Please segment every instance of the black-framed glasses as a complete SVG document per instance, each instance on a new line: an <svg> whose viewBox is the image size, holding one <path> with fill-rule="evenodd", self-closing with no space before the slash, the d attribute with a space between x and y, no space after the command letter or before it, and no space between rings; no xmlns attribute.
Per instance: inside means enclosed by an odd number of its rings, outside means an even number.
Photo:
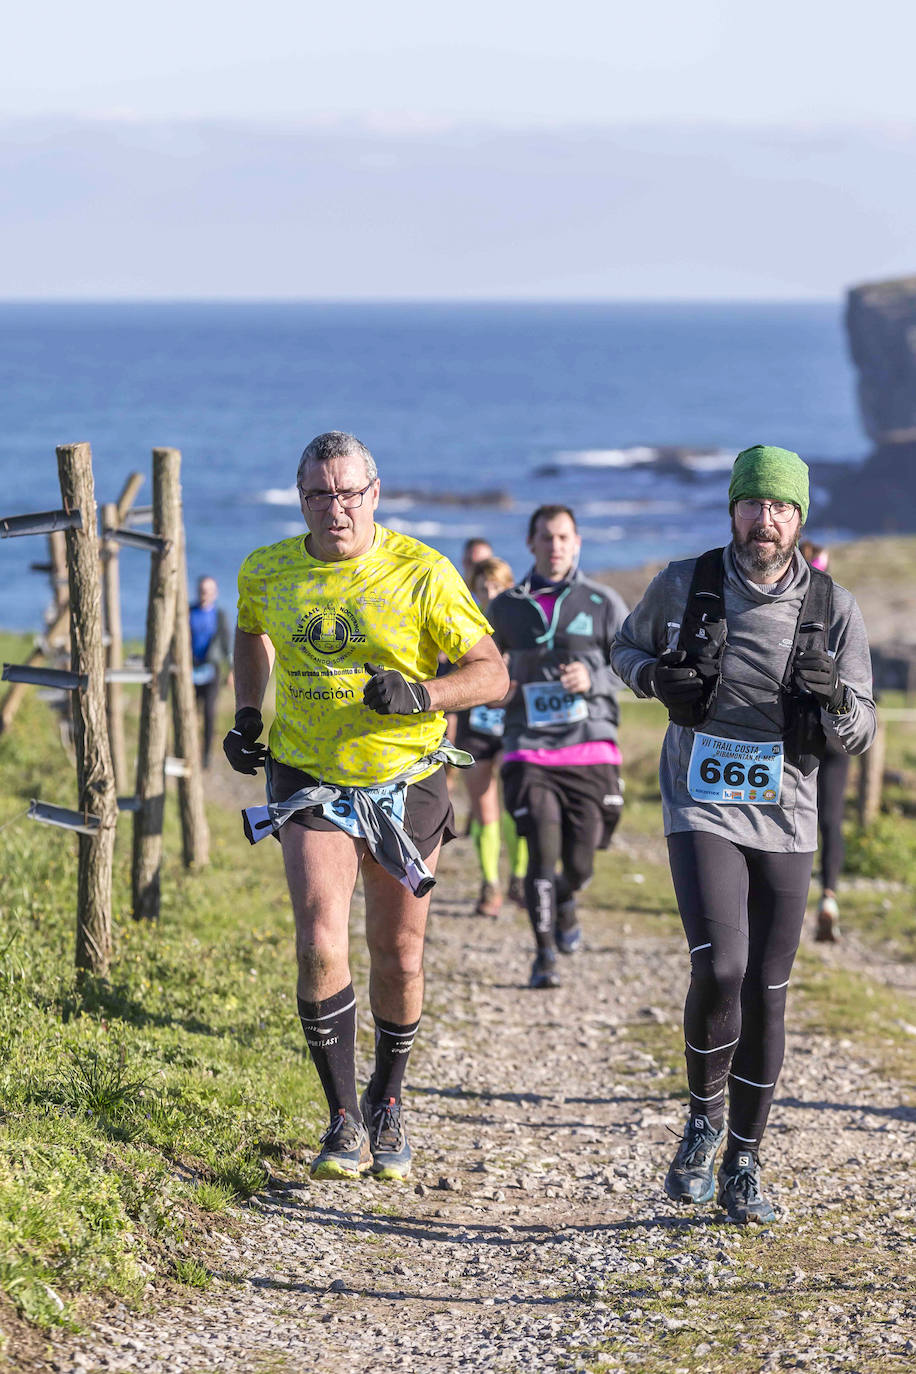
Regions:
<svg viewBox="0 0 916 1374"><path fill-rule="evenodd" d="M319 492L305 493L300 487L300 492L309 510L315 512L323 512L329 510L336 500L342 509L347 510L358 508L362 505L364 496L374 483L374 479L363 488L357 491L327 492Z"/></svg>
<svg viewBox="0 0 916 1374"><path fill-rule="evenodd" d="M755 520L760 517L764 509L768 509L771 518L775 524L784 524L789 522L795 514L798 508L794 503L778 501L762 501L758 499L741 499L736 502L735 509L737 513L742 519Z"/></svg>

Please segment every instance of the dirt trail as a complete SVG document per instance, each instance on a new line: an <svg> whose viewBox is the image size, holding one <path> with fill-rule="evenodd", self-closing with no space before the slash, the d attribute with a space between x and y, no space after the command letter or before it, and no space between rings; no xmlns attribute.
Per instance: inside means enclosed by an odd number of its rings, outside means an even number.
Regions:
<svg viewBox="0 0 916 1374"><path fill-rule="evenodd" d="M141 1318L115 1309L90 1337L60 1345L54 1359L57 1370L183 1371L550 1370L566 1368L669 1370L806 1368L815 1370L904 1369L916 1350L916 1306L900 1280L913 1248L916 1109L901 1105L901 1089L882 1080L870 1053L793 1031L765 1150L765 1183L783 1212L780 1224L752 1235L723 1223L715 1208L678 1212L661 1194L660 1181L682 1121L679 1021L687 965L679 938L644 939L613 914L584 910L587 949L564 963L565 985L549 993L526 990L530 942L523 914L507 907L498 922L470 918L470 850L456 843L447 854L434 900L428 951L428 1008L409 1075L409 1105L416 1174L408 1185L310 1183L302 1178L282 1180L242 1212L235 1237L214 1236L209 1261L218 1279L198 1300ZM825 1281L832 1247L844 1263ZM357 978L365 1007L365 967Z"/></svg>

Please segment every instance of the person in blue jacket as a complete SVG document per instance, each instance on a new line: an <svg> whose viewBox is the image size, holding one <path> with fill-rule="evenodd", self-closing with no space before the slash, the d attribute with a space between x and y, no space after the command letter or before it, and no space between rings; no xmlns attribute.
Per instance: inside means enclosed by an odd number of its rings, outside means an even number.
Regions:
<svg viewBox="0 0 916 1374"><path fill-rule="evenodd" d="M209 768L218 695L223 677L231 673L231 644L229 626L225 613L218 605L218 584L212 576L205 575L199 579L197 602L191 606L189 613L195 693L203 724L202 759L204 768Z"/></svg>

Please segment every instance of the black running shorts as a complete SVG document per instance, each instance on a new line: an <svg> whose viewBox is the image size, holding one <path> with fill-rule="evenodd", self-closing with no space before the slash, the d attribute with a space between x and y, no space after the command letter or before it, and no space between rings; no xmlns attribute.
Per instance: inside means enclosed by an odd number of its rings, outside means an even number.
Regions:
<svg viewBox="0 0 916 1374"><path fill-rule="evenodd" d="M456 747L470 753L476 762L492 760L499 754L503 746L502 738L491 734L484 734L471 730L469 722L470 711L457 712L456 734L455 741Z"/></svg>
<svg viewBox="0 0 916 1374"><path fill-rule="evenodd" d="M519 835L527 836L536 828L545 792L553 796L559 805L560 813L573 829L581 830L583 838L594 836L593 848L606 849L623 809L619 769L615 764L592 764L577 766L547 766L515 759L503 765L501 772L505 809L512 815Z"/></svg>
<svg viewBox="0 0 916 1374"><path fill-rule="evenodd" d="M447 843L456 837L454 816L447 788L445 769L441 766L433 773L407 786L404 828L416 846L421 857L427 859L440 843ZM270 794L273 800L285 800L304 787L316 784L318 780L304 772L268 756ZM297 824L309 830L332 831L340 829L335 823L322 815L320 806L297 812L288 823Z"/></svg>

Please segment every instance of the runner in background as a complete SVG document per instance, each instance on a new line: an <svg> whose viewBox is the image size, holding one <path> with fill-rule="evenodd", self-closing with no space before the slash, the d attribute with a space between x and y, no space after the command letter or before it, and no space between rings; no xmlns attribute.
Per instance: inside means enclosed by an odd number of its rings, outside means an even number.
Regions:
<svg viewBox="0 0 916 1374"><path fill-rule="evenodd" d="M487 608L497 644L507 657L512 684L506 705L502 777L505 805L530 851L524 893L537 947L528 985L545 989L558 985L556 951L571 956L583 942L575 897L593 875L595 850L608 845L621 813L620 753L617 742L619 680L608 665L615 635L627 612L617 592L584 577L577 568L581 543L573 511L562 505L544 505L532 513L527 542L535 563L522 582L497 597Z"/></svg>
<svg viewBox="0 0 916 1374"><path fill-rule="evenodd" d="M661 699L669 714L659 773L670 866L690 959L690 983L684 1013L689 1112L681 1143L665 1177L664 1190L675 1201L704 1203L716 1196L715 1156L725 1136L726 1095L729 1109L728 1140L718 1178L718 1201L736 1223L773 1221L775 1209L761 1191L759 1152L784 1055L787 990L804 918L817 833L816 768L827 747L861 754L873 739L876 721L867 638L861 613L850 593L807 565L796 548L809 505L808 468L795 453L776 447L756 446L737 455L728 492L733 538L726 548L671 564L658 574L620 631L614 650L613 665L637 695Z"/></svg>
<svg viewBox="0 0 916 1374"><path fill-rule="evenodd" d="M474 915L497 917L502 906L499 871L502 822L510 860L509 898L524 907L524 876L527 866L527 844L519 837L511 819L502 811L496 762L502 748L506 712L499 707L480 706L458 714L455 743L475 759L475 767L462 771L470 806L470 832L481 869L481 888ZM485 616L492 599L515 583L510 565L501 559L490 556L477 563L469 573L469 589Z"/></svg>
<svg viewBox="0 0 916 1374"><path fill-rule="evenodd" d="M218 605L218 586L214 577L205 575L198 580L198 600L190 607L189 616L192 656L192 672L196 701L202 716L202 762L205 769L210 767L212 744L218 697L224 673L231 683L232 654L229 626L225 612Z"/></svg>
<svg viewBox="0 0 916 1374"><path fill-rule="evenodd" d="M466 585L470 586L471 575L477 562L493 556L493 551L489 541L481 537L471 537L465 543L462 550L461 571ZM446 736L450 741L455 742L458 726L458 714L449 711L446 715ZM439 655L439 675L446 675L452 668L445 655ZM453 793L453 769L446 769L449 793Z"/></svg>
<svg viewBox="0 0 916 1374"><path fill-rule="evenodd" d="M850 755L844 751L829 751L821 761L818 769L817 788L818 821L820 836L820 864L822 895L817 911L815 939L819 942L836 942L839 938L839 912L836 891L845 856L845 847L842 826L845 794L850 766ZM827 572L829 564L829 550L804 539L798 547L811 567Z"/></svg>

